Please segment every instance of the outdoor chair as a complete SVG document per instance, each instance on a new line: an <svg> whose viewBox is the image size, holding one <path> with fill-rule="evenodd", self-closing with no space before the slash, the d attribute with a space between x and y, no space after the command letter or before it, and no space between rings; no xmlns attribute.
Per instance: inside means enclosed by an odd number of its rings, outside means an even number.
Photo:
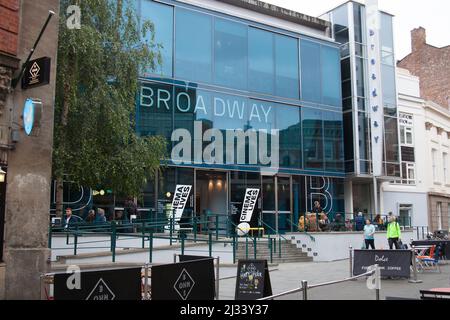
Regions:
<svg viewBox="0 0 450 320"><path fill-rule="evenodd" d="M423 269L430 268L436 268L436 269L439 273L441 272L440 268L439 261L440 246L433 245L430 249L429 255L421 255L417 256L417 261L418 259L419 264Z"/></svg>

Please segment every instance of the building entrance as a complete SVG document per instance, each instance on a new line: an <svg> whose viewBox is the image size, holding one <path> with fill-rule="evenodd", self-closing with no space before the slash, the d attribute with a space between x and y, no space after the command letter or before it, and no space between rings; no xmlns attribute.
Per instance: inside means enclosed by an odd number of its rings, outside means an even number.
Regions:
<svg viewBox="0 0 450 320"><path fill-rule="evenodd" d="M215 230L217 220L219 223L219 233L223 234L226 233L227 228L228 206L228 183L227 172L213 171L208 171L196 170L195 175L195 211L199 220L202 221L209 222L199 226L200 232L208 230ZM219 217L215 218L217 214Z"/></svg>

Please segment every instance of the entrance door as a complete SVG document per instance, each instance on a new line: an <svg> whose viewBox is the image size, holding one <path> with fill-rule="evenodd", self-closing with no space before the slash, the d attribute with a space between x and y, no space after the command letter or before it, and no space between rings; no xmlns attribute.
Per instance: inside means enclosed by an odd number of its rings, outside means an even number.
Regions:
<svg viewBox="0 0 450 320"><path fill-rule="evenodd" d="M212 230L216 231L216 223L218 220L218 224L219 233L223 234L226 233L227 226L228 190L228 181L226 172L214 171L206 171L196 170L195 196L195 202L196 214L199 220L205 222L199 226L198 231ZM216 221L216 216L218 217Z"/></svg>
<svg viewBox="0 0 450 320"><path fill-rule="evenodd" d="M286 231L290 231L290 227L292 219L291 200L291 178L288 176L262 176L262 204L263 210L262 218L264 223L270 227L265 226L266 232L271 233L285 233Z"/></svg>

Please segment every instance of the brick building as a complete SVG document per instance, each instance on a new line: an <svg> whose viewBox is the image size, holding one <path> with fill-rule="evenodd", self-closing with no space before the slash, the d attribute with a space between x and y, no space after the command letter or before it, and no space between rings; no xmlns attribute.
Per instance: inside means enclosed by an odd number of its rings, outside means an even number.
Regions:
<svg viewBox="0 0 450 320"><path fill-rule="evenodd" d="M421 97L427 100L430 100L446 108L450 108L450 45L440 48L431 45L426 43L426 30L422 27L411 30L411 38L412 52L397 63L398 67L409 70L413 75L420 78L420 85Z"/></svg>

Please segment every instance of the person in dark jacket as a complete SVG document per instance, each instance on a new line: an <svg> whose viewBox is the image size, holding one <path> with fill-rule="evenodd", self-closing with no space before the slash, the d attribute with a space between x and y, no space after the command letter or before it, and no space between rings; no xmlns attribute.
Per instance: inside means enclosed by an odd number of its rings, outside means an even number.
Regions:
<svg viewBox="0 0 450 320"><path fill-rule="evenodd" d="M363 215L360 211L355 219L355 227L356 231L363 231L365 223Z"/></svg>

